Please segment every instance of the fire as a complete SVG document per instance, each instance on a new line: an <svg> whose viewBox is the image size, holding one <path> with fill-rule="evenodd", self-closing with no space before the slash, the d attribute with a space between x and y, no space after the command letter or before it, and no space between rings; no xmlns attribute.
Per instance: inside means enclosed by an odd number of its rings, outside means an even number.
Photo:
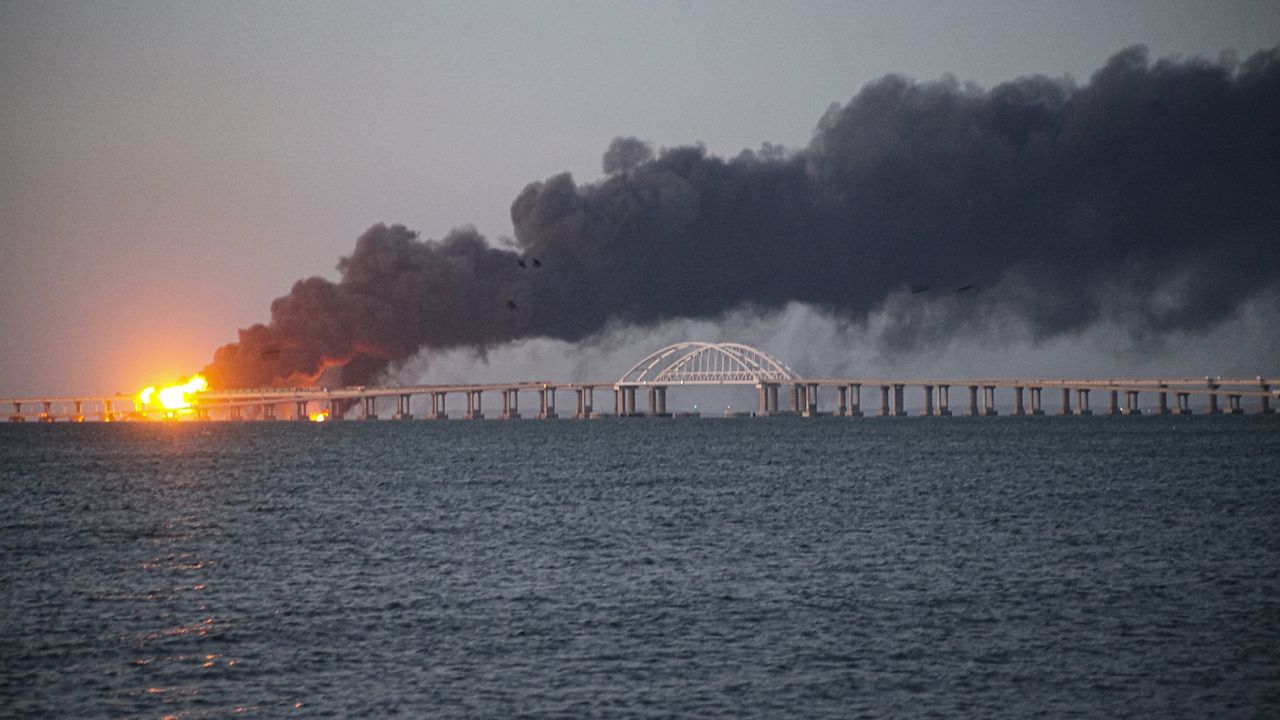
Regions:
<svg viewBox="0 0 1280 720"><path fill-rule="evenodd" d="M197 374L182 382L157 389L154 385L144 388L137 396L137 403L139 410L156 409L163 409L170 412L186 410L191 407L190 396L208 389L208 383L203 376Z"/></svg>
<svg viewBox="0 0 1280 720"><path fill-rule="evenodd" d="M309 417L312 422L324 422L328 420L329 416L329 410L326 409L316 413L311 414Z"/></svg>

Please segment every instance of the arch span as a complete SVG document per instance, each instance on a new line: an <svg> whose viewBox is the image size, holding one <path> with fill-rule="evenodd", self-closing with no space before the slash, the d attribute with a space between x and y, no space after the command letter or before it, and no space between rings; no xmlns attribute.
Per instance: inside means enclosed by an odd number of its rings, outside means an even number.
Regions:
<svg viewBox="0 0 1280 720"><path fill-rule="evenodd" d="M650 354L630 368L616 383L618 387L677 384L730 385L734 384L753 385L801 381L800 376L776 358L756 348L738 343L691 342L670 345Z"/></svg>

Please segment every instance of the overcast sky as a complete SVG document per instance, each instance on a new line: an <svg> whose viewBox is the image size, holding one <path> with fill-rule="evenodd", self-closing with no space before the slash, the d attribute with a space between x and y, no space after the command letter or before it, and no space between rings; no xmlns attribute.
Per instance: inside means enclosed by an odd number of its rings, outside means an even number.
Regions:
<svg viewBox="0 0 1280 720"><path fill-rule="evenodd" d="M269 319L269 303L306 275L335 278L334 264L374 222L403 223L431 238L468 223L493 240L512 233L509 205L526 184L568 170L581 183L601 176L600 156L614 136L632 135L664 147L702 142L714 154L731 156L765 142L803 148L828 105L847 102L865 83L891 72L925 80L950 75L985 86L1032 73L1086 80L1115 52L1141 42L1154 57L1246 55L1280 44L1280 2L882 2L878 3L565 2L363 3L0 2L0 395L114 393L198 370L240 327ZM883 371L882 361L849 330L797 307L764 320L736 317L724 323L678 323L581 352L550 341L498 352L469 379L508 374L618 376L654 342L728 333L763 344L799 370L817 373ZM1113 351L1117 340L1104 328L1046 345L952 347L916 361L912 369L952 374L995 370L1071 374L1212 372L1278 372L1275 322L1246 307L1239 321L1208 337L1192 337L1161 359ZM427 381L471 373L472 359L453 355L405 371Z"/></svg>

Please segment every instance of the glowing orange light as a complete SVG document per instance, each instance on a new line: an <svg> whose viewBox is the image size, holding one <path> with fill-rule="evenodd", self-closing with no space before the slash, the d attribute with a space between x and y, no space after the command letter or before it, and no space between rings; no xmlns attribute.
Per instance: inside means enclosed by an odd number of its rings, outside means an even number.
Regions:
<svg viewBox="0 0 1280 720"><path fill-rule="evenodd" d="M162 410L171 412L188 410L191 406L190 396L208 389L208 384L203 376L196 374L185 381L158 389L154 386L145 387L136 397L138 409L144 411L149 409Z"/></svg>
<svg viewBox="0 0 1280 720"><path fill-rule="evenodd" d="M329 410L326 409L316 413L311 414L309 417L312 422L324 422L328 420L329 416Z"/></svg>

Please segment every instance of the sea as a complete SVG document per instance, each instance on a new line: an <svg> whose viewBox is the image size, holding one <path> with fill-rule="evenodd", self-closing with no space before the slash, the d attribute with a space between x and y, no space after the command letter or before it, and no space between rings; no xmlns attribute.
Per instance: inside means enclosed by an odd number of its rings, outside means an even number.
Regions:
<svg viewBox="0 0 1280 720"><path fill-rule="evenodd" d="M19 718L355 718L1280 718L1280 416L1185 417L713 418L486 421L0 424L0 716Z"/></svg>

